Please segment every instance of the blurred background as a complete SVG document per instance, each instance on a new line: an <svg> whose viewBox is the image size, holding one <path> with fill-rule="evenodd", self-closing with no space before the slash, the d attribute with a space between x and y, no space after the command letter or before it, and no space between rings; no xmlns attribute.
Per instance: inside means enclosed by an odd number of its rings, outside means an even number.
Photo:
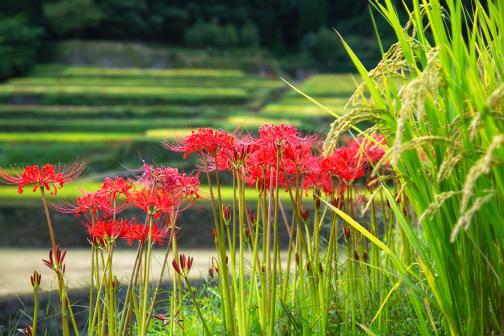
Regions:
<svg viewBox="0 0 504 336"><path fill-rule="evenodd" d="M0 6L0 166L7 169L28 164L60 163L67 164L78 160L87 163L86 175L80 181L63 189L53 201L76 198L81 190L93 191L105 176L127 175L129 170L140 167L142 160L176 167L191 173L193 162L161 148L160 141L180 138L196 127L253 130L264 123L290 123L305 132L325 132L333 118L326 110L344 114L344 106L358 83L352 72L353 67L335 31L340 33L369 68L378 62L381 50L391 44L391 31L366 0L252 0L174 1L152 0L1 0ZM20 196L15 190L2 188L0 192L0 223L3 233L0 237L0 247L47 247L48 239L45 230L39 230L44 215L39 210L38 194L27 192ZM84 231L75 218L55 214L64 246L86 246ZM199 230L201 223L185 225L183 238L189 246L211 245L208 236L190 234ZM281 77L323 104L327 109L318 107L288 86ZM187 215L189 224L208 213L197 208ZM382 47L377 42L377 33L381 37ZM375 28L371 15L374 10Z"/></svg>

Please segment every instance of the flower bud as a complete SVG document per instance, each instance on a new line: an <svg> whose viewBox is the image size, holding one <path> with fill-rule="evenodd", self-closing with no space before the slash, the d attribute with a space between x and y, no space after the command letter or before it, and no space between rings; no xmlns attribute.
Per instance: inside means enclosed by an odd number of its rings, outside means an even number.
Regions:
<svg viewBox="0 0 504 336"><path fill-rule="evenodd" d="M120 281L119 280L115 275L112 281L112 287L114 288L118 288L120 284Z"/></svg>
<svg viewBox="0 0 504 336"><path fill-rule="evenodd" d="M36 271L34 271L33 275L30 277L32 286L35 290L36 289L40 286L41 280L41 274Z"/></svg>
<svg viewBox="0 0 504 336"><path fill-rule="evenodd" d="M341 197L337 197L331 200L331 205L335 207L336 208L340 208L342 204L342 199Z"/></svg>
<svg viewBox="0 0 504 336"><path fill-rule="evenodd" d="M367 262L369 258L368 253L368 252L366 249L363 253L363 258L364 262Z"/></svg>
<svg viewBox="0 0 504 336"><path fill-rule="evenodd" d="M344 229L344 236L346 240L349 240L350 238L350 228L347 226L345 226Z"/></svg>
<svg viewBox="0 0 504 336"><path fill-rule="evenodd" d="M257 213L252 209L248 209L248 220L254 225L256 221L257 217Z"/></svg>
<svg viewBox="0 0 504 336"><path fill-rule="evenodd" d="M316 189L313 193L313 197L315 202L315 208L320 208L321 203L320 198L321 194L320 193L320 189Z"/></svg>
<svg viewBox="0 0 504 336"><path fill-rule="evenodd" d="M224 221L228 224L230 222L231 218L231 207L228 205L224 205L223 208L223 215Z"/></svg>
<svg viewBox="0 0 504 336"><path fill-rule="evenodd" d="M307 209L303 207L302 206L301 212L301 216L303 220L303 221L307 221L308 220L309 214L308 209Z"/></svg>
<svg viewBox="0 0 504 336"><path fill-rule="evenodd" d="M32 336L33 334L32 327L31 325L27 325L23 328L17 330L22 334L20 335L27 336Z"/></svg>
<svg viewBox="0 0 504 336"><path fill-rule="evenodd" d="M354 250L354 259L357 261L361 260L360 259L360 258L359 254L357 250Z"/></svg>
<svg viewBox="0 0 504 336"><path fill-rule="evenodd" d="M212 228L211 231L211 235L212 241L216 242L217 237L217 233L215 228Z"/></svg>
<svg viewBox="0 0 504 336"><path fill-rule="evenodd" d="M324 273L322 272L324 272L322 263L319 261L319 273L322 274Z"/></svg>
<svg viewBox="0 0 504 336"><path fill-rule="evenodd" d="M193 262L193 258L185 255L186 254L180 254L178 260L175 257L172 261L172 265L173 267L176 272L184 277L187 277L192 267Z"/></svg>

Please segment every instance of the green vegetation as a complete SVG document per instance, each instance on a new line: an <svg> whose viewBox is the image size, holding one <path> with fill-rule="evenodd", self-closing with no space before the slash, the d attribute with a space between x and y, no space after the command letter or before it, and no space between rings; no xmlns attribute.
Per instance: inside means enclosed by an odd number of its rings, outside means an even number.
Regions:
<svg viewBox="0 0 504 336"><path fill-rule="evenodd" d="M38 61L58 55L58 63L99 64L118 67L141 66L229 67L240 63L245 66L258 66L253 56L259 52L283 61L278 64L286 69L294 69L289 63L293 62L304 68L324 70L329 65L333 71L349 70L350 63L334 32L328 28L333 27L351 40L361 56L366 58L367 63L375 63L379 56L379 49L369 18L367 1L341 0L334 2L323 0L306 0L300 1L280 0L274 3L262 3L250 0L236 2L228 0L209 2L174 0L169 2L140 0L79 0L15 1L8 0L0 2L0 34L2 42L10 51L5 53L0 52L0 65L4 76L10 77L27 72L37 61L34 56L40 55ZM198 48L199 57L183 60L186 53L147 51L146 43L156 49L167 47L174 48ZM201 55L226 53L231 49L239 49L243 56L239 58L231 57L226 60L215 58L210 61L201 61ZM375 21L382 38L392 35L385 22L379 18ZM6 36L2 36L2 25L6 28ZM142 41L128 46L128 41ZM110 42L115 45L110 48L104 45ZM79 40L87 44L78 46Z"/></svg>
<svg viewBox="0 0 504 336"><path fill-rule="evenodd" d="M400 223L403 240L401 257L403 270L408 267L408 274L403 277L413 281L413 285L404 285L409 292L409 299L419 318L424 320L424 325L417 333L426 335L439 332L438 325L451 335L489 335L503 333L504 299L504 258L502 253L504 246L504 171L503 167L504 151L504 31L504 1L475 2L474 11L466 12L460 1L448 0L414 1L408 25L411 29L404 29L391 0L378 3L377 7L394 29L398 42L387 52L376 68L368 72L350 48L346 47L365 83L356 92L354 110L335 122L326 147L329 152L339 137L349 126L367 118L377 125L371 130L383 133L391 147L383 163L390 162L400 180L406 198L418 220L407 221L400 207L393 205L396 220ZM425 301L425 297L432 297L436 308L441 314L441 318L432 315L431 308ZM396 265L396 270L401 271L401 265Z"/></svg>
<svg viewBox="0 0 504 336"><path fill-rule="evenodd" d="M113 170L120 164L135 168L141 158L162 162L173 162L174 158L167 153L159 153L159 144L162 140L179 138L188 134L191 128L206 127L220 128L232 131L237 129L250 130L269 123L289 123L306 132L312 132L320 127L328 114L315 108L300 95L288 91L288 85L280 80L249 73L236 69L195 69L189 68L167 69L113 68L70 66L57 64L36 65L31 76L12 79L0 86L0 132L0 165L5 166L14 163L72 162L77 158L87 163L91 173ZM302 89L323 99L330 105L342 106L353 85L350 75L317 75L303 82ZM174 162L177 167L187 168L192 162ZM323 85L330 85L331 89L325 89Z"/></svg>
<svg viewBox="0 0 504 336"><path fill-rule="evenodd" d="M263 116L273 118L298 118L306 121L315 118L321 118L325 121L329 120L332 113L339 116L345 112L345 106L349 98L357 86L356 79L351 75L343 75L321 74L310 77L300 85L292 84L296 87L304 94L317 101L317 105L296 91L292 90L277 101L267 105L259 112Z"/></svg>
<svg viewBox="0 0 504 336"><path fill-rule="evenodd" d="M39 39L42 33L42 29L32 27L26 23L26 18L20 15L12 17L3 17L0 10L0 80L16 75L24 73L31 67L34 62L37 50L40 43Z"/></svg>

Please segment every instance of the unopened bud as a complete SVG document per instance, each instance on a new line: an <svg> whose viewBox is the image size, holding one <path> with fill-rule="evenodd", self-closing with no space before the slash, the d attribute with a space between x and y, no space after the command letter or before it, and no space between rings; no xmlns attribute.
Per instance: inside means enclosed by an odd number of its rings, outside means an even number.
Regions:
<svg viewBox="0 0 504 336"><path fill-rule="evenodd" d="M215 242L217 238L217 233L215 228L212 228L211 231L211 235L212 241L214 241Z"/></svg>
<svg viewBox="0 0 504 336"><path fill-rule="evenodd" d="M319 273L322 274L324 273L322 272L324 272L322 263L319 261Z"/></svg>
<svg viewBox="0 0 504 336"><path fill-rule="evenodd" d="M223 217L225 222L228 223L230 222L231 218L231 207L228 205L224 205L223 208Z"/></svg>
<svg viewBox="0 0 504 336"><path fill-rule="evenodd" d="M303 207L301 210L301 216L304 221L307 221L309 216L309 214L308 209L307 209Z"/></svg>
<svg viewBox="0 0 504 336"><path fill-rule="evenodd" d="M366 251L363 252L363 258L364 262L367 262L369 258L367 249Z"/></svg>
<svg viewBox="0 0 504 336"><path fill-rule="evenodd" d="M315 202L315 206L317 209L320 208L321 203L320 199L321 193L320 195L320 190L318 189L314 191L313 196Z"/></svg>
<svg viewBox="0 0 504 336"><path fill-rule="evenodd" d="M30 278L32 286L35 289L39 287L41 282L41 274L36 271L35 270L33 274Z"/></svg>
<svg viewBox="0 0 504 336"><path fill-rule="evenodd" d="M409 211L407 207L403 207L403 213L405 217L408 217Z"/></svg>
<svg viewBox="0 0 504 336"><path fill-rule="evenodd" d="M257 216L256 212L252 209L248 209L248 218L250 222L250 223L255 224L257 217Z"/></svg>
<svg viewBox="0 0 504 336"><path fill-rule="evenodd" d="M357 261L361 260L360 259L360 258L359 254L357 250L354 250L354 259Z"/></svg>
<svg viewBox="0 0 504 336"><path fill-rule="evenodd" d="M114 288L118 288L120 284L120 282L116 276L115 275L112 281L112 287Z"/></svg>
<svg viewBox="0 0 504 336"><path fill-rule="evenodd" d="M22 334L20 335L27 336L32 336L33 334L32 327L31 325L27 325L23 328L17 330Z"/></svg>
<svg viewBox="0 0 504 336"><path fill-rule="evenodd" d="M345 226L344 229L344 236L346 240L349 240L350 238L350 228L347 226Z"/></svg>

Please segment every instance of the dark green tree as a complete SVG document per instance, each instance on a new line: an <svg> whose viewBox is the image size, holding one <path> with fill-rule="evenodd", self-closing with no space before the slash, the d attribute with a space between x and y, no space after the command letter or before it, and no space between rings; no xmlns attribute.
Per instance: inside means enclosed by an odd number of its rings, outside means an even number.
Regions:
<svg viewBox="0 0 504 336"><path fill-rule="evenodd" d="M300 7L300 26L303 33L317 31L321 27L325 27L327 23L328 8L326 0L301 0Z"/></svg>
<svg viewBox="0 0 504 336"><path fill-rule="evenodd" d="M50 2L43 5L43 11L48 24L53 32L59 36L66 36L83 31L87 29L95 27L104 17L103 11L95 4L93 0L61 0L56 2Z"/></svg>
<svg viewBox="0 0 504 336"><path fill-rule="evenodd" d="M44 31L40 28L28 25L26 19L22 16L15 16L13 17L0 17L0 79L4 79L16 75L22 74L29 70L33 63L40 43L40 37Z"/></svg>

